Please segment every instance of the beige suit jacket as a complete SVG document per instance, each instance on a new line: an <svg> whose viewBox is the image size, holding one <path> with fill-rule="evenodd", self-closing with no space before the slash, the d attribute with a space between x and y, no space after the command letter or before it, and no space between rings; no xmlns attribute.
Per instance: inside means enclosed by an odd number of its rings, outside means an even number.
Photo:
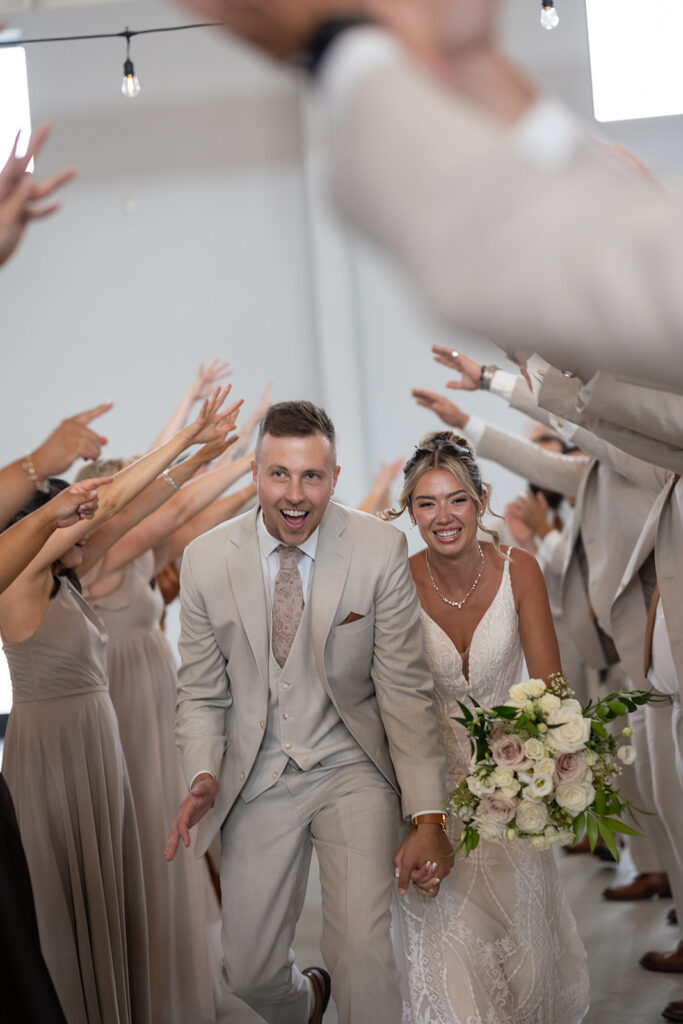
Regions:
<svg viewBox="0 0 683 1024"><path fill-rule="evenodd" d="M333 186L338 206L358 227L391 253L415 281L432 310L449 324L490 337L508 353L540 353L553 365L587 379L599 369L674 391L683 391L683 288L683 205L680 200L625 168L586 136L559 166L541 167L526 158L514 131L433 81L398 53L394 61L366 69L346 92L339 91L334 137Z"/></svg>
<svg viewBox="0 0 683 1024"><path fill-rule="evenodd" d="M406 537L397 529L363 513L330 502L321 525L309 598L311 610L311 629L320 676L329 697L352 735L386 779L401 792L404 815L442 806L446 790L444 753L432 700L433 681L425 662L418 600L408 565ZM252 511L213 530L194 541L185 552L181 576L181 628L176 737L188 783L198 771L211 770L221 785L214 807L200 824L196 854L201 855L237 799L259 752L267 717L269 689L268 612L256 528L256 512ZM344 623L351 612L364 616L360 620Z"/></svg>
<svg viewBox="0 0 683 1024"><path fill-rule="evenodd" d="M539 406L590 431L599 437L635 457L678 473L683 473L683 396L622 381L609 374L599 373L584 385L576 378L569 379L552 367L546 374L538 394Z"/></svg>

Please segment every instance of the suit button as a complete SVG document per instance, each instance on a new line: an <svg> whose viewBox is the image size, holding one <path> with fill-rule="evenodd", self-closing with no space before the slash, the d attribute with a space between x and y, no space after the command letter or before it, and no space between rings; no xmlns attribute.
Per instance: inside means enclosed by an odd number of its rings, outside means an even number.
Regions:
<svg viewBox="0 0 683 1024"><path fill-rule="evenodd" d="M290 718L290 714L286 712L284 713L283 713L282 717L284 720L288 720Z"/></svg>
<svg viewBox="0 0 683 1024"><path fill-rule="evenodd" d="M286 750L290 750L292 748L292 744L291 743L286 743L284 746L285 751Z"/></svg>
<svg viewBox="0 0 683 1024"><path fill-rule="evenodd" d="M246 777L246 774L243 770L240 774L241 781L242 779L243 781Z"/></svg>
<svg viewBox="0 0 683 1024"><path fill-rule="evenodd" d="M273 779L277 779L278 777L278 773L279 772L275 771L273 773Z"/></svg>
<svg viewBox="0 0 683 1024"><path fill-rule="evenodd" d="M289 688L291 684L287 681L284 681L282 684L283 688Z"/></svg>
<svg viewBox="0 0 683 1024"><path fill-rule="evenodd" d="M265 723L264 720L260 720L260 727L263 728L265 727Z"/></svg>

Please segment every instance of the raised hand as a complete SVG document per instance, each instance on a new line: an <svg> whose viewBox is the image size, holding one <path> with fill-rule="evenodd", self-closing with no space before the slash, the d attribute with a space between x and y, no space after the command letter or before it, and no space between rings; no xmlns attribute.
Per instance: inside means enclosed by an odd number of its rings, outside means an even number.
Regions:
<svg viewBox="0 0 683 1024"><path fill-rule="evenodd" d="M206 465L221 457L239 440L239 435L235 434L228 437L224 437L220 436L213 440L206 443L196 452L194 457L196 462Z"/></svg>
<svg viewBox="0 0 683 1024"><path fill-rule="evenodd" d="M219 789L218 782L208 774L200 776L188 795L183 801L180 806L170 832L165 851L165 857L168 862L173 861L181 839L187 849L191 844L189 830L202 819L212 806Z"/></svg>
<svg viewBox="0 0 683 1024"><path fill-rule="evenodd" d="M543 537L551 528L547 523L549 505L543 493L532 494L530 491L517 496L511 504L517 517L536 535Z"/></svg>
<svg viewBox="0 0 683 1024"><path fill-rule="evenodd" d="M6 261L16 248L29 221L49 216L59 208L59 204L38 205L53 194L76 175L76 168L69 168L42 182L36 182L26 169L31 159L39 153L50 132L49 126L43 125L30 138L26 154L22 157L17 157L18 134L8 159L0 172L0 264Z"/></svg>
<svg viewBox="0 0 683 1024"><path fill-rule="evenodd" d="M459 380L449 381L446 386L453 389L468 390L477 390L482 369L481 364L463 354L440 345L433 345L432 350L435 362L457 371L461 375Z"/></svg>
<svg viewBox="0 0 683 1024"><path fill-rule="evenodd" d="M193 422L182 430L189 442L194 443L206 443L225 436L231 430L235 429L237 414L244 400L239 400L221 412L221 408L231 389L229 384L224 388L217 387L211 397L204 400L198 416Z"/></svg>
<svg viewBox="0 0 683 1024"><path fill-rule="evenodd" d="M72 525L84 519L91 519L98 507L97 491L99 487L112 482L112 476L83 480L59 493L49 502L47 507L54 518L55 526L59 528L64 528Z"/></svg>
<svg viewBox="0 0 683 1024"><path fill-rule="evenodd" d="M208 366L201 364L195 381L190 389L189 396L192 402L206 399L210 397L218 382L230 376L231 372L229 368L230 364L226 361L221 363L219 359L215 358Z"/></svg>
<svg viewBox="0 0 683 1024"><path fill-rule="evenodd" d="M76 459L94 460L99 457L102 445L107 444L107 438L95 432L89 425L92 421L111 409L113 402L107 402L62 421L59 425L36 450L32 457L37 474L42 479L52 476L56 476L68 470Z"/></svg>
<svg viewBox="0 0 683 1024"><path fill-rule="evenodd" d="M430 409L448 426L458 429L463 429L469 421L470 417L454 403L442 395L421 389L412 389L411 394L416 400L418 405Z"/></svg>

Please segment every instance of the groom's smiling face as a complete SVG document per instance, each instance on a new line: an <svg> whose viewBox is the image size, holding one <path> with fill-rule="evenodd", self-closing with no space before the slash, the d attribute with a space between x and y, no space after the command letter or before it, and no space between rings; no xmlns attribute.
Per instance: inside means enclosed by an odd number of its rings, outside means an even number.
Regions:
<svg viewBox="0 0 683 1024"><path fill-rule="evenodd" d="M340 467L335 465L335 452L328 439L320 433L303 436L275 436L265 433L262 439L257 461L251 465L266 528L271 535L288 545L300 545L312 534L321 521L337 482Z"/></svg>

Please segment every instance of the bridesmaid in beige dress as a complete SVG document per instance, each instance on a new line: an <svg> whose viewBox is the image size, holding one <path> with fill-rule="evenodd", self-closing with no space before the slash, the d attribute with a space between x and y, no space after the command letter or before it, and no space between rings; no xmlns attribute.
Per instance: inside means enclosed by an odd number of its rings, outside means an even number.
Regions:
<svg viewBox="0 0 683 1024"><path fill-rule="evenodd" d="M226 394L219 393L203 406L198 419L163 446L120 473L99 490L100 506L95 517L54 533L39 554L0 597L0 628L12 677L14 701L5 742L3 771L14 801L32 882L43 954L69 1024L146 1024L150 1021L147 930L139 844L131 791L106 677L106 636L102 625L79 593L75 569L95 562L149 506L144 494L157 488L152 481L177 456L193 443L212 441L232 428L234 408L218 412ZM99 526L89 552L84 554L85 536ZM51 495L37 494L27 512L47 501ZM126 517L116 514L145 488L137 502L130 505ZM56 480L50 490L66 486Z"/></svg>

